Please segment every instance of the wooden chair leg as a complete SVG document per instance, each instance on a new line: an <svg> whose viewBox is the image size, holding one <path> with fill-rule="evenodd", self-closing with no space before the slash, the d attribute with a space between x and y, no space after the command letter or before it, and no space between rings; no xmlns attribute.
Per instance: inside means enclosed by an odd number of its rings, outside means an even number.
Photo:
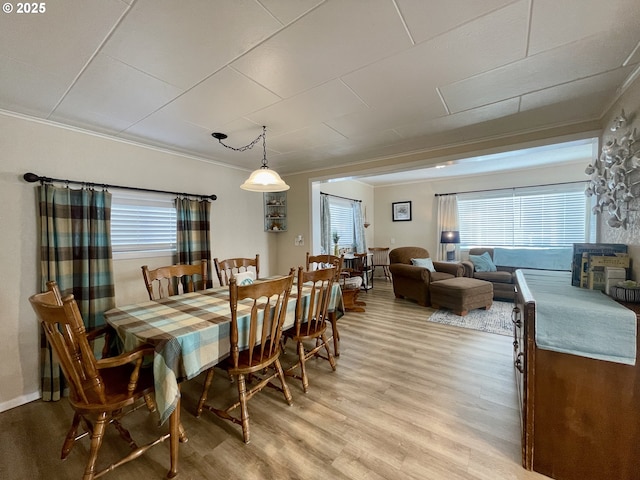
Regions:
<svg viewBox="0 0 640 480"><path fill-rule="evenodd" d="M93 480L95 473L95 469L98 452L101 446L103 440L105 428L107 424L107 413L105 411L99 415L97 422L93 425L93 428L90 445L90 453L86 468L83 476L83 480Z"/></svg>
<svg viewBox="0 0 640 480"><path fill-rule="evenodd" d="M306 370L306 364L305 366L306 356L305 351L302 342L298 341L297 344L298 350L299 362L301 373L301 377L302 385L304 393L307 393L309 384L307 375Z"/></svg>
<svg viewBox="0 0 640 480"><path fill-rule="evenodd" d="M241 414L241 419L240 419L243 432L243 437L244 443L248 444L250 441L250 436L249 417L247 405L247 401L246 382L244 374L239 374L237 380L239 399Z"/></svg>
<svg viewBox="0 0 640 480"><path fill-rule="evenodd" d="M339 356L340 354L339 349L339 345L340 337L337 325L337 316L335 312L331 312L328 316L331 323L332 329L332 334L334 349L334 356Z"/></svg>
<svg viewBox="0 0 640 480"><path fill-rule="evenodd" d="M292 403L292 396L289 388L285 380L285 375L283 370L279 359L275 359L274 366L281 383L282 389L286 401L291 407Z"/></svg>
<svg viewBox="0 0 640 480"><path fill-rule="evenodd" d="M75 443L77 432L81 418L78 413L74 413L74 417L70 428L64 441L61 453L61 458L62 460L66 459L69 454Z"/></svg>
<svg viewBox="0 0 640 480"><path fill-rule="evenodd" d="M324 333L321 337L325 348L327 353L327 357L331 367L334 372L336 369L336 365L334 357L331 353L330 350L326 336Z"/></svg>
<svg viewBox="0 0 640 480"><path fill-rule="evenodd" d="M200 417L205 403L207 398L208 392L210 388L214 375L214 369L212 366L207 373L201 396L200 398L196 412L196 417Z"/></svg>
<svg viewBox="0 0 640 480"><path fill-rule="evenodd" d="M152 395L151 394L147 394L143 396L148 409L151 412L155 412L157 409L155 401Z"/></svg>
<svg viewBox="0 0 640 480"><path fill-rule="evenodd" d="M133 439L129 431L123 427L119 420L113 418L111 423L112 423L120 435L120 436L129 446L133 450L138 448L138 446Z"/></svg>

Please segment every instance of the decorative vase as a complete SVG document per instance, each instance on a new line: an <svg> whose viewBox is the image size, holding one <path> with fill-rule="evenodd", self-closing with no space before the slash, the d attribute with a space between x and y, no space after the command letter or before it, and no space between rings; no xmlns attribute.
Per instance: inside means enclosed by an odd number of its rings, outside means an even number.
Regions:
<svg viewBox="0 0 640 480"><path fill-rule="evenodd" d="M339 251L338 244L335 244L334 247L334 254L335 256L339 256Z"/></svg>

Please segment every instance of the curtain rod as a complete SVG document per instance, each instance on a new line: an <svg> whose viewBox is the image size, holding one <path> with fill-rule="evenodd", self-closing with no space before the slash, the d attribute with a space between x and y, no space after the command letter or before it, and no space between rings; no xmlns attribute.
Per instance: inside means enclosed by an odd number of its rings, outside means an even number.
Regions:
<svg viewBox="0 0 640 480"><path fill-rule="evenodd" d="M495 191L506 190L513 190L518 189L540 187L551 186L572 184L585 183L589 180L585 180L583 181L561 182L557 183L545 184L534 185L518 187L510 187L489 189L458 192L445 193L437 194L439 193L434 194L435 197L453 195L469 193L475 193Z"/></svg>
<svg viewBox="0 0 640 480"><path fill-rule="evenodd" d="M331 196L337 198L358 202L362 202L362 200L354 199L346 197L330 194L322 192L319 193L322 195Z"/></svg>
<svg viewBox="0 0 640 480"><path fill-rule="evenodd" d="M43 183L51 183L56 182L70 184L68 183L91 187L114 188L128 190L141 191L155 193L171 194L181 196L198 197L202 199L207 199L216 200L217 196L214 194L208 195L187 193L134 187L89 182L85 182L73 180L59 179L41 176L30 172L23 175L24 180L30 183L40 182Z"/></svg>

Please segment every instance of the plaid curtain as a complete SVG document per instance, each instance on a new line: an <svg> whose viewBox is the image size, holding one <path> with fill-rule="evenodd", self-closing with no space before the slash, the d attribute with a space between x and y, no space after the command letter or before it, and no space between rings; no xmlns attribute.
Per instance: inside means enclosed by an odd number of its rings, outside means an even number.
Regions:
<svg viewBox="0 0 640 480"><path fill-rule="evenodd" d="M56 280L63 296L73 293L88 331L104 324L104 312L115 306L110 232L111 196L110 192L85 189L77 190L45 184L38 187L40 224L41 290L46 291L46 281ZM59 400L61 392L61 373L59 367L52 354L43 332L41 332L42 364L42 394L45 401Z"/></svg>
<svg viewBox="0 0 640 480"><path fill-rule="evenodd" d="M191 200L187 198L176 198L177 226L177 242L178 262L181 264L191 264L199 262L203 259L208 260L207 270L208 280L206 288L211 288L213 284L211 264L210 219L210 202L206 200Z"/></svg>

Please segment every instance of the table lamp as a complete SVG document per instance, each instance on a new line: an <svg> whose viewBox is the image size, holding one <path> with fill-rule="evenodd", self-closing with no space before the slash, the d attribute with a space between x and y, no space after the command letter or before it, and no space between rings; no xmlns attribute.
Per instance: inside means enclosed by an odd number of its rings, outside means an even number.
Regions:
<svg viewBox="0 0 640 480"><path fill-rule="evenodd" d="M459 231L442 231L440 241L442 244L446 244L446 249L447 255L446 257L447 261L455 261L455 244L460 244L460 236Z"/></svg>

